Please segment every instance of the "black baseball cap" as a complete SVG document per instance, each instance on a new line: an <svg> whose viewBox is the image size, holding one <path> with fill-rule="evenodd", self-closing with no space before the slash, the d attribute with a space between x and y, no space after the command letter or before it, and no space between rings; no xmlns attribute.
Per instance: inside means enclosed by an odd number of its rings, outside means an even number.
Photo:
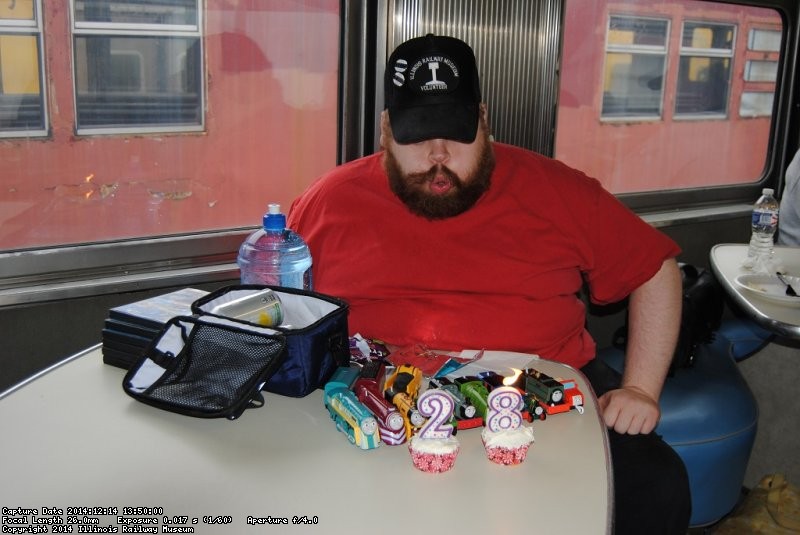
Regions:
<svg viewBox="0 0 800 535"><path fill-rule="evenodd" d="M472 48L461 40L452 37L429 35L405 41L397 47L388 60L384 76L385 106L388 112L394 139L399 143L404 144L439 138L471 143L475 140L478 126L479 106L481 99L480 85L475 58Z"/></svg>

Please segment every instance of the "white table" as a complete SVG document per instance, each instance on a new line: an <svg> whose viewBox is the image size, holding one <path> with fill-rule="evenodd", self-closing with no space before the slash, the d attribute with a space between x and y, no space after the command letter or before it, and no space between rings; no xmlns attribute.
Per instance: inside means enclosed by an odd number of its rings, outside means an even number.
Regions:
<svg viewBox="0 0 800 535"><path fill-rule="evenodd" d="M38 515L27 515L28 524L45 515L42 508L60 508L55 516L65 521L70 517L123 531L118 519L127 507L151 507L161 534L164 516L202 534L233 533L407 533L417 531L428 533L610 533L612 481L606 431L598 416L597 403L583 376L574 369L543 360L536 367L551 375L576 378L586 397L585 414L572 411L532 423L536 440L524 464L513 467L497 466L486 459L477 429L459 431L461 451L453 469L443 474L425 474L413 468L406 445L363 451L351 445L330 420L318 390L301 400L267 394L265 407L247 410L238 421L196 419L156 409L133 400L122 391L123 370L103 364L99 345L77 355L25 385L0 397L0 508L36 508ZM248 517L286 519L289 525L247 525ZM292 525L293 520L305 517L316 524ZM115 507L117 512L97 511L91 507ZM210 517L226 524L209 525ZM70 515L68 507L80 507ZM499 352L487 352L486 359Z"/></svg>
<svg viewBox="0 0 800 535"><path fill-rule="evenodd" d="M800 306L789 306L766 300L753 293L739 287L734 281L738 276L749 273L741 267L747 255L748 246L744 244L718 244L713 247L710 254L710 261L713 271L726 291L739 306L753 319L763 327L789 339L800 340ZM793 275L800 275L800 248L776 246L774 254L776 258L776 263L782 264L787 272Z"/></svg>

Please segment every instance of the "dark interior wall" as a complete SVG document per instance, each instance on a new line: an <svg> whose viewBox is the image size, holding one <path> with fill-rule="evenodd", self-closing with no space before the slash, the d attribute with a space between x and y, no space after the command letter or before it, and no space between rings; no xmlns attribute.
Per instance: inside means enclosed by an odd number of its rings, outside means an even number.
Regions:
<svg viewBox="0 0 800 535"><path fill-rule="evenodd" d="M0 353L0 392L69 356L101 341L101 333L109 308L169 292L179 288L165 287L156 289L86 297L0 308L0 335L4 345ZM237 282L232 281L209 284L196 284L191 286L210 291L223 285Z"/></svg>
<svg viewBox="0 0 800 535"><path fill-rule="evenodd" d="M101 331L109 308L178 289L173 286L159 289L98 296L0 308L0 332L4 346L0 354L0 392L29 377L66 357L101 341ZM676 224L661 229L684 248L679 260L704 267L708 267L708 254L714 243L743 242L750 238L747 218L740 217L711 222ZM624 306L618 305L600 308L591 307L587 325L600 347L610 345L614 331L624 323ZM191 286L207 290L211 290L237 281L225 281Z"/></svg>
<svg viewBox="0 0 800 535"><path fill-rule="evenodd" d="M678 223L662 229L667 234L681 246L683 251L677 260L707 268L709 267L709 254L712 247L720 243L747 243L750 238L750 216L741 216L699 223Z"/></svg>

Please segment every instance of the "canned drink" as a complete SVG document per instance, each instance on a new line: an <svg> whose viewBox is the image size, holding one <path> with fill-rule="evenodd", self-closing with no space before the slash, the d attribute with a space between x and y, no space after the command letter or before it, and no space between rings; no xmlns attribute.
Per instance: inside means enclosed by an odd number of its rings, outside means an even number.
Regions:
<svg viewBox="0 0 800 535"><path fill-rule="evenodd" d="M216 306L210 312L217 315L233 318L269 327L279 326L284 318L281 299L272 289L264 289Z"/></svg>

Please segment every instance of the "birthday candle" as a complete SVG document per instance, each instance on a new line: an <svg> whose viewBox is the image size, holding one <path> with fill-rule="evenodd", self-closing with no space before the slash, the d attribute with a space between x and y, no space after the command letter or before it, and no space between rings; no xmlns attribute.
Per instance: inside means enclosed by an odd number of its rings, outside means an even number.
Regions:
<svg viewBox="0 0 800 535"><path fill-rule="evenodd" d="M455 404L454 400L446 391L439 389L429 389L420 396L417 403L417 407L421 415L428 418L427 422L423 425L419 432L419 437L425 439L447 439L452 435L453 427L449 422L452 420Z"/></svg>
<svg viewBox="0 0 800 535"><path fill-rule="evenodd" d="M487 428L493 432L497 432L514 430L520 427L522 421L521 410L523 403L522 396L516 388L508 386L494 388L490 393L487 400L488 408L486 423Z"/></svg>

